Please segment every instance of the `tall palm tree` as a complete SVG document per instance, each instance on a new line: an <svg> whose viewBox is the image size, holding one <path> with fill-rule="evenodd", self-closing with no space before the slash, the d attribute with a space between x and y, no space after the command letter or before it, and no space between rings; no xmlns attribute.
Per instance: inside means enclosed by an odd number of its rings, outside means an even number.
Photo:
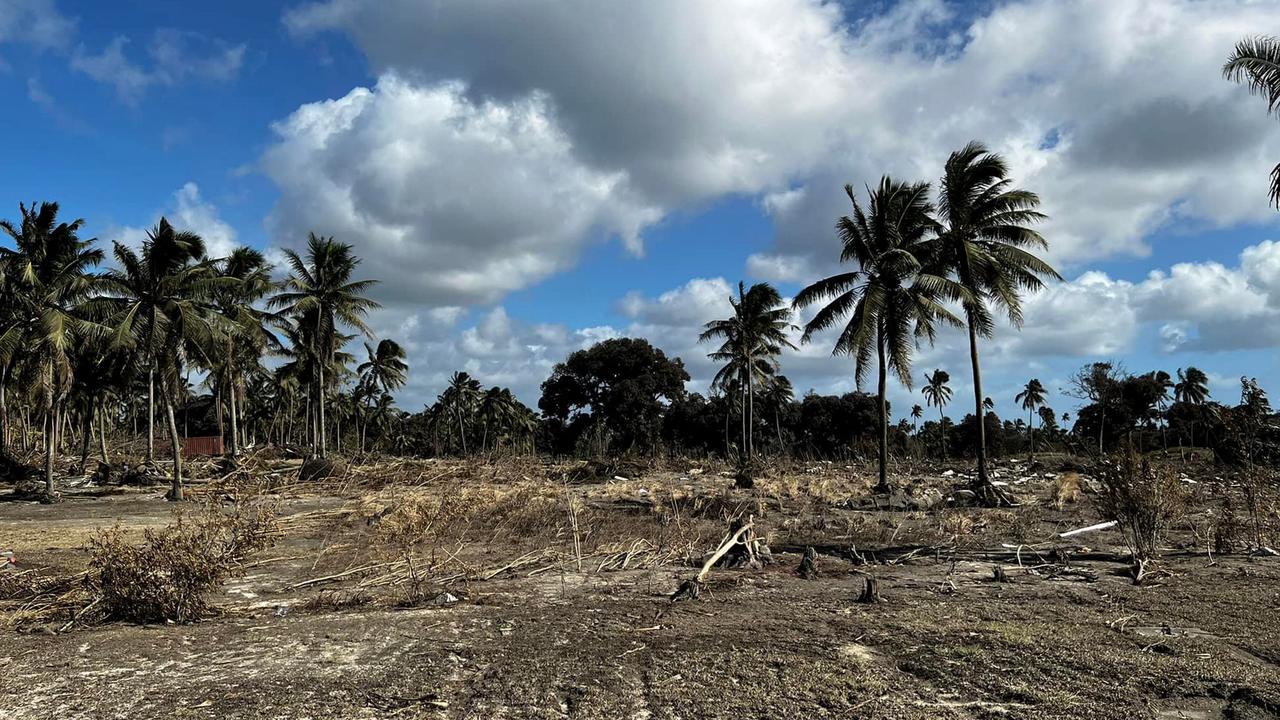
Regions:
<svg viewBox="0 0 1280 720"><path fill-rule="evenodd" d="M1178 380L1173 386L1174 397L1177 402L1186 403L1197 407L1205 404L1210 396L1208 385L1208 377L1203 371L1193 366L1189 366L1185 371L1180 368L1176 373ZM1194 436L1195 422L1191 421L1189 429L1190 433L1189 442L1194 448Z"/></svg>
<svg viewBox="0 0 1280 720"><path fill-rule="evenodd" d="M913 433L917 432L919 420L923 417L923 409L920 405L916 404L911 407L910 415L912 419L912 429Z"/></svg>
<svg viewBox="0 0 1280 720"><path fill-rule="evenodd" d="M782 408L794 402L794 388L789 378L781 374L774 374L764 389L763 399L767 407L772 407L775 418L775 428L780 452L784 454L788 452L781 428L780 417Z"/></svg>
<svg viewBox="0 0 1280 720"><path fill-rule="evenodd" d="M1251 94L1262 96L1266 99L1269 113L1280 113L1280 39L1272 36L1256 36L1241 40L1235 47L1223 68L1224 77L1232 81L1245 84ZM1271 171L1269 195L1271 204L1280 209L1280 164Z"/></svg>
<svg viewBox="0 0 1280 720"><path fill-rule="evenodd" d="M940 455L944 460L946 456L946 420L943 408L952 400L953 392L948 384L950 379L949 373L941 369L935 369L934 373L925 375L926 384L922 388L922 393L926 400L926 404L938 408L940 419Z"/></svg>
<svg viewBox="0 0 1280 720"><path fill-rule="evenodd" d="M941 224L930 259L944 271L952 273L970 294L963 306L968 330L978 434L975 488L986 502L1005 500L990 482L987 466L982 382L978 349L978 337L991 337L995 326L992 309L1003 311L1016 328L1022 322L1021 299L1022 293L1042 289L1042 277L1062 279L1054 269L1030 251L1047 249L1047 241L1029 226L1047 218L1037 210L1041 201L1035 193L1013 187L1005 160L976 141L951 154L946 163L940 189L938 212Z"/></svg>
<svg viewBox="0 0 1280 720"><path fill-rule="evenodd" d="M480 383L465 372L455 372L451 377L449 384L439 397L437 402L444 415L449 416L449 422L455 426L463 456L467 454L466 425L471 422L481 397L482 387Z"/></svg>
<svg viewBox="0 0 1280 720"><path fill-rule="evenodd" d="M855 357L855 378L860 386L875 358L878 369L879 431L879 472L877 491L887 491L888 435L887 378L891 370L907 388L911 388L911 356L920 338L932 342L937 320L958 325L959 321L942 303L948 300L965 300L968 296L960 285L924 269L920 255L934 226L928 183L902 183L885 176L875 190L868 188L869 206L865 211L849 184L844 188L853 206L853 215L840 218L836 225L841 244L841 261L856 263L856 269L819 280L800 291L793 304L798 308L829 300L804 327L803 342L811 341L815 334L833 328L848 317L833 349L833 354Z"/></svg>
<svg viewBox="0 0 1280 720"><path fill-rule="evenodd" d="M1030 438L1030 450L1029 459L1034 462L1035 441L1034 414L1037 408L1044 405L1047 393L1046 389L1038 379L1032 378L1025 386L1023 390L1016 395L1015 401L1019 402L1022 408L1028 411L1028 426Z"/></svg>
<svg viewBox="0 0 1280 720"><path fill-rule="evenodd" d="M37 206L20 204L21 221L16 225L8 221L0 221L0 228L13 240L14 248L0 248L0 265L11 303L9 323L0 336L0 364L7 366L21 354L21 360L29 364L29 375L37 385L45 418L45 502L55 500L53 467L63 402L72 385L72 350L86 340L105 336L105 328L85 318L84 304L98 289L100 278L89 271L103 259L102 251L93 247L95 239L83 240L78 236L84 221L58 222L59 204L45 202Z"/></svg>
<svg viewBox="0 0 1280 720"><path fill-rule="evenodd" d="M357 393L370 400L379 391L384 394L403 386L407 378L408 366L405 361L406 353L397 343L389 339L382 339L375 347L365 344L368 359L356 368L360 379ZM360 437L360 450L364 450L365 430L362 426Z"/></svg>
<svg viewBox="0 0 1280 720"><path fill-rule="evenodd" d="M139 350L148 372L148 458L154 459L152 427L155 395L158 389L168 424L173 465L171 500L183 500L181 443L174 410L185 390L184 367L193 362L210 368L210 358L220 352L215 338L228 329L212 304L218 292L235 282L218 276L214 262L206 258L204 240L192 232L177 231L163 217L144 242L140 253L118 242L113 245L118 267L109 271L103 279L104 295L94 300L94 308L105 308L113 328L115 346Z"/></svg>
<svg viewBox="0 0 1280 720"><path fill-rule="evenodd" d="M260 251L245 247L238 247L216 263L218 276L226 281L216 290L215 303L219 312L228 322L220 340L226 350L215 361L217 382L228 403L230 426L230 443L228 451L231 456L238 455L242 430L240 418L247 415L247 397L244 393L246 375L252 370L260 368L261 358L268 347L277 347L281 344L270 328L280 323L280 318L273 313L257 307L277 286L271 278L271 266Z"/></svg>
<svg viewBox="0 0 1280 720"><path fill-rule="evenodd" d="M176 230L163 216L144 242L141 254L116 241L113 251L117 266L107 272L104 281L119 347L128 344L141 349L140 363L147 368L147 439L146 462L154 462L155 391L159 342L166 329L165 323L178 301L181 290L188 280L192 264L203 259L205 252L203 240L195 233Z"/></svg>
<svg viewBox="0 0 1280 720"><path fill-rule="evenodd" d="M792 311L782 300L776 289L766 283L755 284L748 291L740 281L737 296L728 298L733 311L729 318L708 322L699 337L699 343L717 339L723 341L720 347L708 355L710 359L726 363L712 382L721 386L728 377L737 377L743 386L744 402L739 478L739 486L750 486L749 462L753 455L754 413L755 386L767 383L778 367L777 358L784 348L796 349L786 335L793 327L790 322Z"/></svg>
<svg viewBox="0 0 1280 720"><path fill-rule="evenodd" d="M360 261L354 254L352 246L313 233L309 235L305 259L290 248L284 251L292 272L286 283L286 289L271 300L272 306L284 309L299 318L305 318L311 327L303 329L308 333L317 372L314 386L316 411L315 453L322 458L327 451L325 425L326 387L325 380L326 366L332 363L338 347L338 326L343 323L368 336L372 334L363 320L368 311L380 307L378 303L364 296L378 281L351 279Z"/></svg>

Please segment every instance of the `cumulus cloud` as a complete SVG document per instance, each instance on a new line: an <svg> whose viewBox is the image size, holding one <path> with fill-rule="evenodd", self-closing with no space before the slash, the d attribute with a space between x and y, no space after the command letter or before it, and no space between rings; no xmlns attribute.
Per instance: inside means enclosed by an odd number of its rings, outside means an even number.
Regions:
<svg viewBox="0 0 1280 720"><path fill-rule="evenodd" d="M243 64L246 48L244 44L233 45L195 33L169 29L160 29L155 31L146 49L148 62L136 62L125 53L131 39L125 36L115 36L100 53L90 53L83 44L77 47L71 59L71 67L106 85L113 86L122 101L135 106L151 87L178 85L190 79L223 82L231 81L237 76Z"/></svg>
<svg viewBox="0 0 1280 720"><path fill-rule="evenodd" d="M299 5L284 15L287 29L301 39L332 31L346 33L367 56L379 82L340 98L304 106L276 126L277 141L260 162L283 193L270 222L278 242L297 243L309 229L355 241L390 308L484 306L574 265L586 244L618 235L638 254L644 232L667 216L730 195L753 197L775 225L773 246L744 260L747 276L797 284L829 271L836 254L832 221L848 210L843 183L874 183L881 174L934 180L948 152L977 137L1008 158L1018 182L1043 196L1051 259L1077 278L1028 299L1026 330L999 336L986 350L992 365L1049 370L1054 359L1117 354L1152 336L1168 351L1250 347L1273 338L1244 328L1271 313L1269 287L1280 281L1280 264L1262 244L1237 268L1178 265L1137 283L1080 270L1101 257L1149 254L1148 236L1170 223L1210 227L1271 220L1264 180L1280 149L1280 135L1257 99L1219 77L1221 62L1237 38L1275 24L1275 6L1246 0L1024 0L966 8L936 0L906 0L865 12L821 0L745 0L728 11L718 0L459 2L408 0L326 0ZM730 289L721 281L703 278L656 297L629 295L617 305L632 327L685 357L699 376L703 350L672 338L693 331ZM458 359L503 364L511 378L516 355L532 356L529 327L492 313L450 341ZM851 389L851 360L830 358L808 345L795 361L815 386L834 391ZM963 363L963 336L922 352L919 364ZM483 340L502 329L515 340ZM1207 299L1191 295L1194 288L1214 288Z"/></svg>
<svg viewBox="0 0 1280 720"><path fill-rule="evenodd" d="M203 198L196 183L188 182L174 193L172 203L164 210L156 213L151 224L145 227L137 226L125 226L112 229L106 237L110 240L116 240L129 247L140 248L146 239L148 231L164 216L176 229L194 232L202 237L206 245L206 253L213 258L225 256L238 246L236 230L221 218L215 205Z"/></svg>
<svg viewBox="0 0 1280 720"><path fill-rule="evenodd" d="M269 222L282 243L298 243L309 230L357 243L369 274L382 279L383 301L440 305L493 303L508 293L572 266L583 248L594 239L612 234L632 239L659 215L634 195L624 173L598 171L582 164L542 93L533 93L508 101L472 101L457 82L421 86L388 73L372 88L357 88L340 99L306 105L275 126L278 142L264 155L261 168L280 186L281 198Z"/></svg>

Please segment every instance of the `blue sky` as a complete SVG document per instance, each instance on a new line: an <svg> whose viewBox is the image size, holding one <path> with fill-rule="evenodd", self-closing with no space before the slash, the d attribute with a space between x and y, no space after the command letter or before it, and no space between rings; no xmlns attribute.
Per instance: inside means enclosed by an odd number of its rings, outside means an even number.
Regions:
<svg viewBox="0 0 1280 720"><path fill-rule="evenodd" d="M536 404L538 383L564 354L604 337L638 333L685 360L700 391L714 369L694 341L699 325L727 309L725 297L738 280L774 282L786 295L834 267L833 221L847 209L840 185L872 183L882 174L935 179L948 152L977 137L1008 158L1018 181L1044 197L1051 257L1068 280L1030 298L1023 332L1005 327L985 346L987 393L1010 415L1015 391L1032 375L1054 390L1083 362L1116 357L1134 372L1199 365L1213 376L1215 396L1234 401L1241 373L1275 386L1280 290L1277 214L1265 202L1266 174L1280 158L1280 125L1260 100L1221 80L1218 71L1235 38L1280 29L1277 7L1243 0L1020 0L1002 3L769 1L665 0L624 5L580 0L323 0L312 2L73 2L69 0L0 0L0 83L10 104L1 138L0 211L13 217L18 201L56 199L101 239L134 242L162 214L211 238L215 247L249 243L275 257L314 230L355 244L385 306L372 325L409 347L414 375L400 402L410 409L432 399L449 373L463 368ZM849 360L829 357L822 339L782 361L798 387L836 393L852 388ZM969 406L963 334L948 333L919 353L915 378L938 366L952 371L959 408ZM921 400L917 389L893 388L896 415ZM1073 411L1075 400L1054 398L1058 411ZM1051 33L1052 44L1025 41Z"/></svg>

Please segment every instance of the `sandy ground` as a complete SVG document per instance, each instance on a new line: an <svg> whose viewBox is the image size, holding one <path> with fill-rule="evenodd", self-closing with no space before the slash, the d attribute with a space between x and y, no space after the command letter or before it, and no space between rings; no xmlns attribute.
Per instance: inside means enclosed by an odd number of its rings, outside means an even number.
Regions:
<svg viewBox="0 0 1280 720"><path fill-rule="evenodd" d="M1088 498L1060 512L1047 502L1050 480L1034 478L1018 489L1027 506L1010 511L866 512L825 478L844 475L837 467L769 483L755 492L725 490L723 478L682 473L575 486L565 491L582 501L588 553L611 535L656 539L671 529L671 517L645 511L645 500L681 487L682 526L709 551L725 526L715 508L751 508L775 548L775 563L762 569L718 569L700 601L671 603L668 595L695 570L675 560L608 572L570 562L526 565L487 580L459 579L442 585L458 602L401 606L396 584L373 587L368 603L343 609L315 601L322 594L356 587L368 573L301 588L297 584L374 558L360 524L339 513L368 502L368 491L292 492L279 501L286 533L219 593L220 616L190 625L103 624L56 634L47 626L0 634L0 718L112 718L1280 718L1280 559L1205 555L1192 520L1170 539L1161 584L1138 587L1123 575L1115 531L1092 534L1070 566L1097 576L1057 575L1029 550L1022 558L985 554L1098 520ZM84 542L97 528L118 523L135 531L168 523L173 509L157 488L97 497L73 493L60 504L0 503L0 549L14 549L22 566L74 573L88 562ZM524 533L469 533L465 553L472 568L497 568L535 548L570 547L562 517ZM801 580L794 571L805 543L820 548L818 579ZM858 604L866 573L878 578L883 602ZM501 473L471 472L463 482L482 486L513 482ZM820 498L796 493L795 487L824 487ZM457 492L456 481L421 491ZM1007 583L992 578L995 565L1006 567ZM1201 506L1211 506L1213 494L1201 492ZM856 564L851 546L871 562ZM907 548L932 547L902 559Z"/></svg>

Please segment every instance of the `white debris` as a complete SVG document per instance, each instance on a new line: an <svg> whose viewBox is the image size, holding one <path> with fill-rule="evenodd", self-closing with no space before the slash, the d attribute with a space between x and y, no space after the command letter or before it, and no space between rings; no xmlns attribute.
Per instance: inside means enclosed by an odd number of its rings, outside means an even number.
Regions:
<svg viewBox="0 0 1280 720"><path fill-rule="evenodd" d="M1065 532L1057 534L1059 538L1066 538L1085 533L1109 529L1118 525L1118 521L1113 520Z"/></svg>

